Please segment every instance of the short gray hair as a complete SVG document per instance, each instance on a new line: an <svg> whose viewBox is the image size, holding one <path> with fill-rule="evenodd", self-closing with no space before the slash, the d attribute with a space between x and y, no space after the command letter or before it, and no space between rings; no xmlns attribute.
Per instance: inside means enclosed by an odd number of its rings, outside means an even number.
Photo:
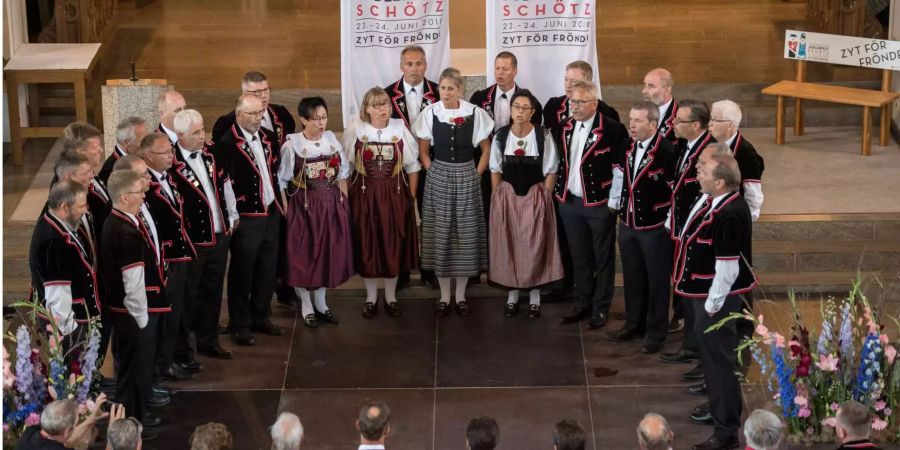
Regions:
<svg viewBox="0 0 900 450"><path fill-rule="evenodd" d="M63 179L65 174L68 173L74 172L83 164L91 164L84 154L73 151L63 151L61 154L54 168L54 173L59 179Z"/></svg>
<svg viewBox="0 0 900 450"><path fill-rule="evenodd" d="M115 133L116 143L121 144L124 142L134 142L136 138L135 128L139 126L146 126L146 121L140 117L134 116L129 116L118 124Z"/></svg>
<svg viewBox="0 0 900 450"><path fill-rule="evenodd" d="M784 437L785 425L778 416L769 411L761 409L755 409L749 416L744 424L744 435L747 441L747 445L756 450L776 450L780 445Z"/></svg>
<svg viewBox="0 0 900 450"><path fill-rule="evenodd" d="M87 191L85 187L78 183L70 180L61 180L51 186L47 202L48 210L57 210L63 205L73 205L78 194L86 194Z"/></svg>
<svg viewBox="0 0 900 450"><path fill-rule="evenodd" d="M631 108L632 110L643 111L647 111L647 118L649 122L659 122L659 107L649 101L641 101L633 104Z"/></svg>
<svg viewBox="0 0 900 450"><path fill-rule="evenodd" d="M121 170L111 173L107 184L107 188L110 196L114 204L119 204L121 196L125 194L138 182L143 178L141 176L132 171Z"/></svg>
<svg viewBox="0 0 900 450"><path fill-rule="evenodd" d="M647 450L667 450L671 447L673 435L666 419L661 415L654 413L649 413L644 416L637 429L637 433L640 446Z"/></svg>
<svg viewBox="0 0 900 450"><path fill-rule="evenodd" d="M113 166L112 172L116 172L125 170L128 171L132 171L135 163L140 162L144 162L142 158L136 155L124 155L115 162Z"/></svg>
<svg viewBox="0 0 900 450"><path fill-rule="evenodd" d="M572 83L572 90L580 90L585 92L590 95L596 99L597 97L597 86L593 83L589 81L577 80Z"/></svg>
<svg viewBox="0 0 900 450"><path fill-rule="evenodd" d="M142 424L134 418L119 418L109 425L107 437L107 443L111 450L136 450L141 440L142 428Z"/></svg>
<svg viewBox="0 0 900 450"><path fill-rule="evenodd" d="M739 128L742 120L742 113L740 107L736 102L727 99L713 103L711 107L711 111L716 111L720 112L724 119L728 120L734 124L735 128Z"/></svg>
<svg viewBox="0 0 900 450"><path fill-rule="evenodd" d="M716 148L712 158L717 164L712 171L712 175L714 179L723 179L726 189L730 192L735 192L739 190L741 185L741 174L738 163L729 150L726 152L717 147L719 146L727 148L724 144L716 143L709 146Z"/></svg>
<svg viewBox="0 0 900 450"><path fill-rule="evenodd" d="M278 417L271 429L271 435L272 441L271 450L295 450L299 449L304 435L304 430L301 422L298 416L289 412L282 412Z"/></svg>
<svg viewBox="0 0 900 450"><path fill-rule="evenodd" d="M201 125L203 122L203 117L196 109L186 109L176 114L173 124L175 133L188 133L192 125L200 123Z"/></svg>
<svg viewBox="0 0 900 450"><path fill-rule="evenodd" d="M63 434L67 428L74 427L77 419L77 407L74 401L67 399L53 401L48 404L42 412L40 418L41 430L52 436L58 436Z"/></svg>

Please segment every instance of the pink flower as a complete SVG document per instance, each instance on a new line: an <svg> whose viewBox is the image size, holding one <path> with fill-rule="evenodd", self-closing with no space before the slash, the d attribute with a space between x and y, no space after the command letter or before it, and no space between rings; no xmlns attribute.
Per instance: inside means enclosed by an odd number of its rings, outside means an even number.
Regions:
<svg viewBox="0 0 900 450"><path fill-rule="evenodd" d="M25 420L26 427L27 426L31 426L38 425L40 422L40 417L41 416L36 413L30 413L28 417Z"/></svg>
<svg viewBox="0 0 900 450"><path fill-rule="evenodd" d="M808 401L806 397L799 395L797 395L794 399L794 403L802 407L806 406L808 405Z"/></svg>
<svg viewBox="0 0 900 450"><path fill-rule="evenodd" d="M834 402L829 406L830 410L835 411L837 411L839 408L839 404L835 402Z"/></svg>
<svg viewBox="0 0 900 450"><path fill-rule="evenodd" d="M52 326L49 324L46 325L46 329L48 332L52 332L53 330L52 331Z"/></svg>
<svg viewBox="0 0 900 450"><path fill-rule="evenodd" d="M878 417L874 418L871 425L872 429L879 431L885 429L888 423L884 420Z"/></svg>
<svg viewBox="0 0 900 450"><path fill-rule="evenodd" d="M885 348L885 354L887 358L888 365L892 365L894 361L897 354L897 352L896 348L891 345L887 345Z"/></svg>
<svg viewBox="0 0 900 450"><path fill-rule="evenodd" d="M820 369L826 372L832 372L836 371L839 363L839 359L831 354L827 355L819 355L820 361L815 364Z"/></svg>
<svg viewBox="0 0 900 450"><path fill-rule="evenodd" d="M885 402L882 400L878 400L874 405L874 409L877 411L882 411L887 406Z"/></svg>
<svg viewBox="0 0 900 450"><path fill-rule="evenodd" d="M892 414L892 409L890 408L885 408L883 412L886 417L890 417Z"/></svg>
<svg viewBox="0 0 900 450"><path fill-rule="evenodd" d="M805 418L810 416L812 411L808 408L803 407L805 408L801 408L798 412L798 416L802 418Z"/></svg>
<svg viewBox="0 0 900 450"><path fill-rule="evenodd" d="M879 335L879 342L883 345L881 346L885 346L889 343L889 339L887 335L883 334Z"/></svg>
<svg viewBox="0 0 900 450"><path fill-rule="evenodd" d="M828 417L822 420L821 423L823 426L834 427L837 425L836 417L832 416L833 417Z"/></svg>
<svg viewBox="0 0 900 450"><path fill-rule="evenodd" d="M757 325L755 329L755 333L763 337L768 337L769 329L761 323Z"/></svg>

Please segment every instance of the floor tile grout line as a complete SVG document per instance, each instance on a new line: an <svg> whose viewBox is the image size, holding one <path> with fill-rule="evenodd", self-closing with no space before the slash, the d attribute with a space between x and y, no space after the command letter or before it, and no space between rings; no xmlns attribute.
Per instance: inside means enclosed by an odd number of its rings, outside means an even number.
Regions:
<svg viewBox="0 0 900 450"><path fill-rule="evenodd" d="M294 311L290 341L284 372L283 380L280 392L277 412L281 410L284 398L284 394L286 390L286 382L288 375L294 341L293 341L297 328L297 324L299 315L298 311Z"/></svg>
<svg viewBox="0 0 900 450"><path fill-rule="evenodd" d="M578 331L581 345L582 355L582 363L584 368L585 384L585 389L588 405L588 409L591 432L591 437L594 450L599 450L596 442L595 431L590 390L589 378L586 355L583 330L581 324L578 322Z"/></svg>

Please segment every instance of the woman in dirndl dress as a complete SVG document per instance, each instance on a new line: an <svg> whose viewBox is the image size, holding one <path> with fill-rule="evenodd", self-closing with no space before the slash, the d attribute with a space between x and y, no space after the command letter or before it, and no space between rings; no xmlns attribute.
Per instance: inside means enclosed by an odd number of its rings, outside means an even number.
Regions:
<svg viewBox="0 0 900 450"><path fill-rule="evenodd" d="M388 94L377 86L365 93L360 110L361 123L345 132L344 143L350 165L355 170L349 188L355 271L363 277L366 288L366 299L363 305L362 316L370 319L377 311L377 282L383 279L384 287L385 310L394 318L402 314L396 295L399 274L418 267L418 242L414 203L420 167L418 160L418 144L401 119L391 119Z"/></svg>
<svg viewBox="0 0 900 450"><path fill-rule="evenodd" d="M353 274L353 263L349 206L346 180L350 174L350 166L334 133L325 130L327 123L327 107L322 97L309 97L302 99L297 108L304 131L288 135L282 149L282 159L278 174L279 183L287 206L287 239L285 243L288 267L286 277L287 284L293 287L301 301L301 311L305 326L317 327L317 319L336 324L340 321L326 304L326 289L336 287L348 280ZM310 290L314 298L314 306L311 300Z"/></svg>
<svg viewBox="0 0 900 450"><path fill-rule="evenodd" d="M428 106L419 115L413 128L419 140L420 163L428 172L425 183L422 224L422 269L435 270L441 292L437 307L437 316L444 316L449 312L451 280L456 279L455 301L457 313L464 316L469 314L469 307L464 295L468 277L477 276L488 267L486 230L481 195L480 176L488 167L489 147L488 138L493 130L493 121L484 110L459 98L464 94L464 81L458 69L447 68L440 74L439 87L441 101ZM479 146L481 158L474 160Z"/></svg>
<svg viewBox="0 0 900 450"><path fill-rule="evenodd" d="M534 126L531 122L532 114L541 114L538 101L527 89L514 94L511 99L511 124L498 130L494 137L490 155L492 189L490 213L490 280L509 289L504 315L510 318L518 313L519 289L530 289L529 318L540 318L540 286L564 278L557 236L556 220L552 196L558 164L558 153L550 133L541 126Z"/></svg>

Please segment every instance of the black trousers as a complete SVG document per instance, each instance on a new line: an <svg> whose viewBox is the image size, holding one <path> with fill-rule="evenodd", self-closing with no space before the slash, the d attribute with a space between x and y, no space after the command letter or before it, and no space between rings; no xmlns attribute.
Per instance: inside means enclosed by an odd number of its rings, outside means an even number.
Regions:
<svg viewBox="0 0 900 450"><path fill-rule="evenodd" d="M693 326L695 320L693 308L684 308L684 315L685 322L684 337L682 347L685 351L699 352L699 346L698 337L694 331ZM739 342L752 336L755 327L752 321L745 319L736 319L736 326ZM748 309L753 312L753 299L752 292L743 294L743 304L742 309ZM678 299L680 303L690 305L691 299L681 297L676 294L674 298ZM745 358L744 363L749 364L750 360Z"/></svg>
<svg viewBox="0 0 900 450"><path fill-rule="evenodd" d="M652 230L640 231L621 223L618 227L618 239L623 271L625 302L627 320L625 326L634 329L645 330L647 343L663 343L668 333L669 290L674 246L666 230L662 227Z"/></svg>
<svg viewBox="0 0 900 450"><path fill-rule="evenodd" d="M280 214L273 201L266 216L243 216L231 239L231 260L228 275L228 291L229 327L233 332L241 330L245 331L254 325L262 325L268 321L271 309L271 301L276 282L277 256L279 243Z"/></svg>
<svg viewBox="0 0 900 450"><path fill-rule="evenodd" d="M171 304L171 312L167 313L161 321L158 331L159 335L157 355L157 372L161 375L175 360L175 353L183 326L186 292L186 285L189 267L193 262L168 263L166 271L166 298ZM187 362L182 360L177 362Z"/></svg>
<svg viewBox="0 0 900 450"><path fill-rule="evenodd" d="M722 308L710 318L705 309L705 298L690 299L694 315L694 332L699 338L699 343L701 362L709 393L710 410L714 423L714 436L720 439L737 437L742 408L741 385L735 373L737 369L735 348L739 345L735 321L730 321L724 326L714 331L704 332L708 327L718 322L731 313L740 311L743 307L743 299L739 296L728 296Z"/></svg>
<svg viewBox="0 0 900 450"><path fill-rule="evenodd" d="M593 315L608 314L612 300L615 278L615 216L606 205L585 208L580 197L569 195L567 202L559 204L559 211L565 231L574 267L575 296L576 306L583 310L590 310Z"/></svg>
<svg viewBox="0 0 900 450"><path fill-rule="evenodd" d="M288 268L286 250L286 245L282 244L287 241L287 220L285 216L280 215L279 236L279 241L282 245L278 245L277 268L277 276L275 293L280 301L289 301L297 298L293 287L285 283Z"/></svg>
<svg viewBox="0 0 900 450"><path fill-rule="evenodd" d="M156 353L159 324L165 314L149 313L148 323L143 329L139 328L137 323L131 315L123 313L111 313L111 320L114 330L114 356L118 369L116 383L116 402L124 405L128 415L142 420L147 411L146 406L151 394Z"/></svg>
<svg viewBox="0 0 900 450"><path fill-rule="evenodd" d="M192 309L186 310L186 319L195 335L197 349L208 350L219 345L218 340L218 327L224 288L224 284L230 236L223 233L216 233L216 246L196 247L197 257L189 269L186 296L191 299Z"/></svg>

